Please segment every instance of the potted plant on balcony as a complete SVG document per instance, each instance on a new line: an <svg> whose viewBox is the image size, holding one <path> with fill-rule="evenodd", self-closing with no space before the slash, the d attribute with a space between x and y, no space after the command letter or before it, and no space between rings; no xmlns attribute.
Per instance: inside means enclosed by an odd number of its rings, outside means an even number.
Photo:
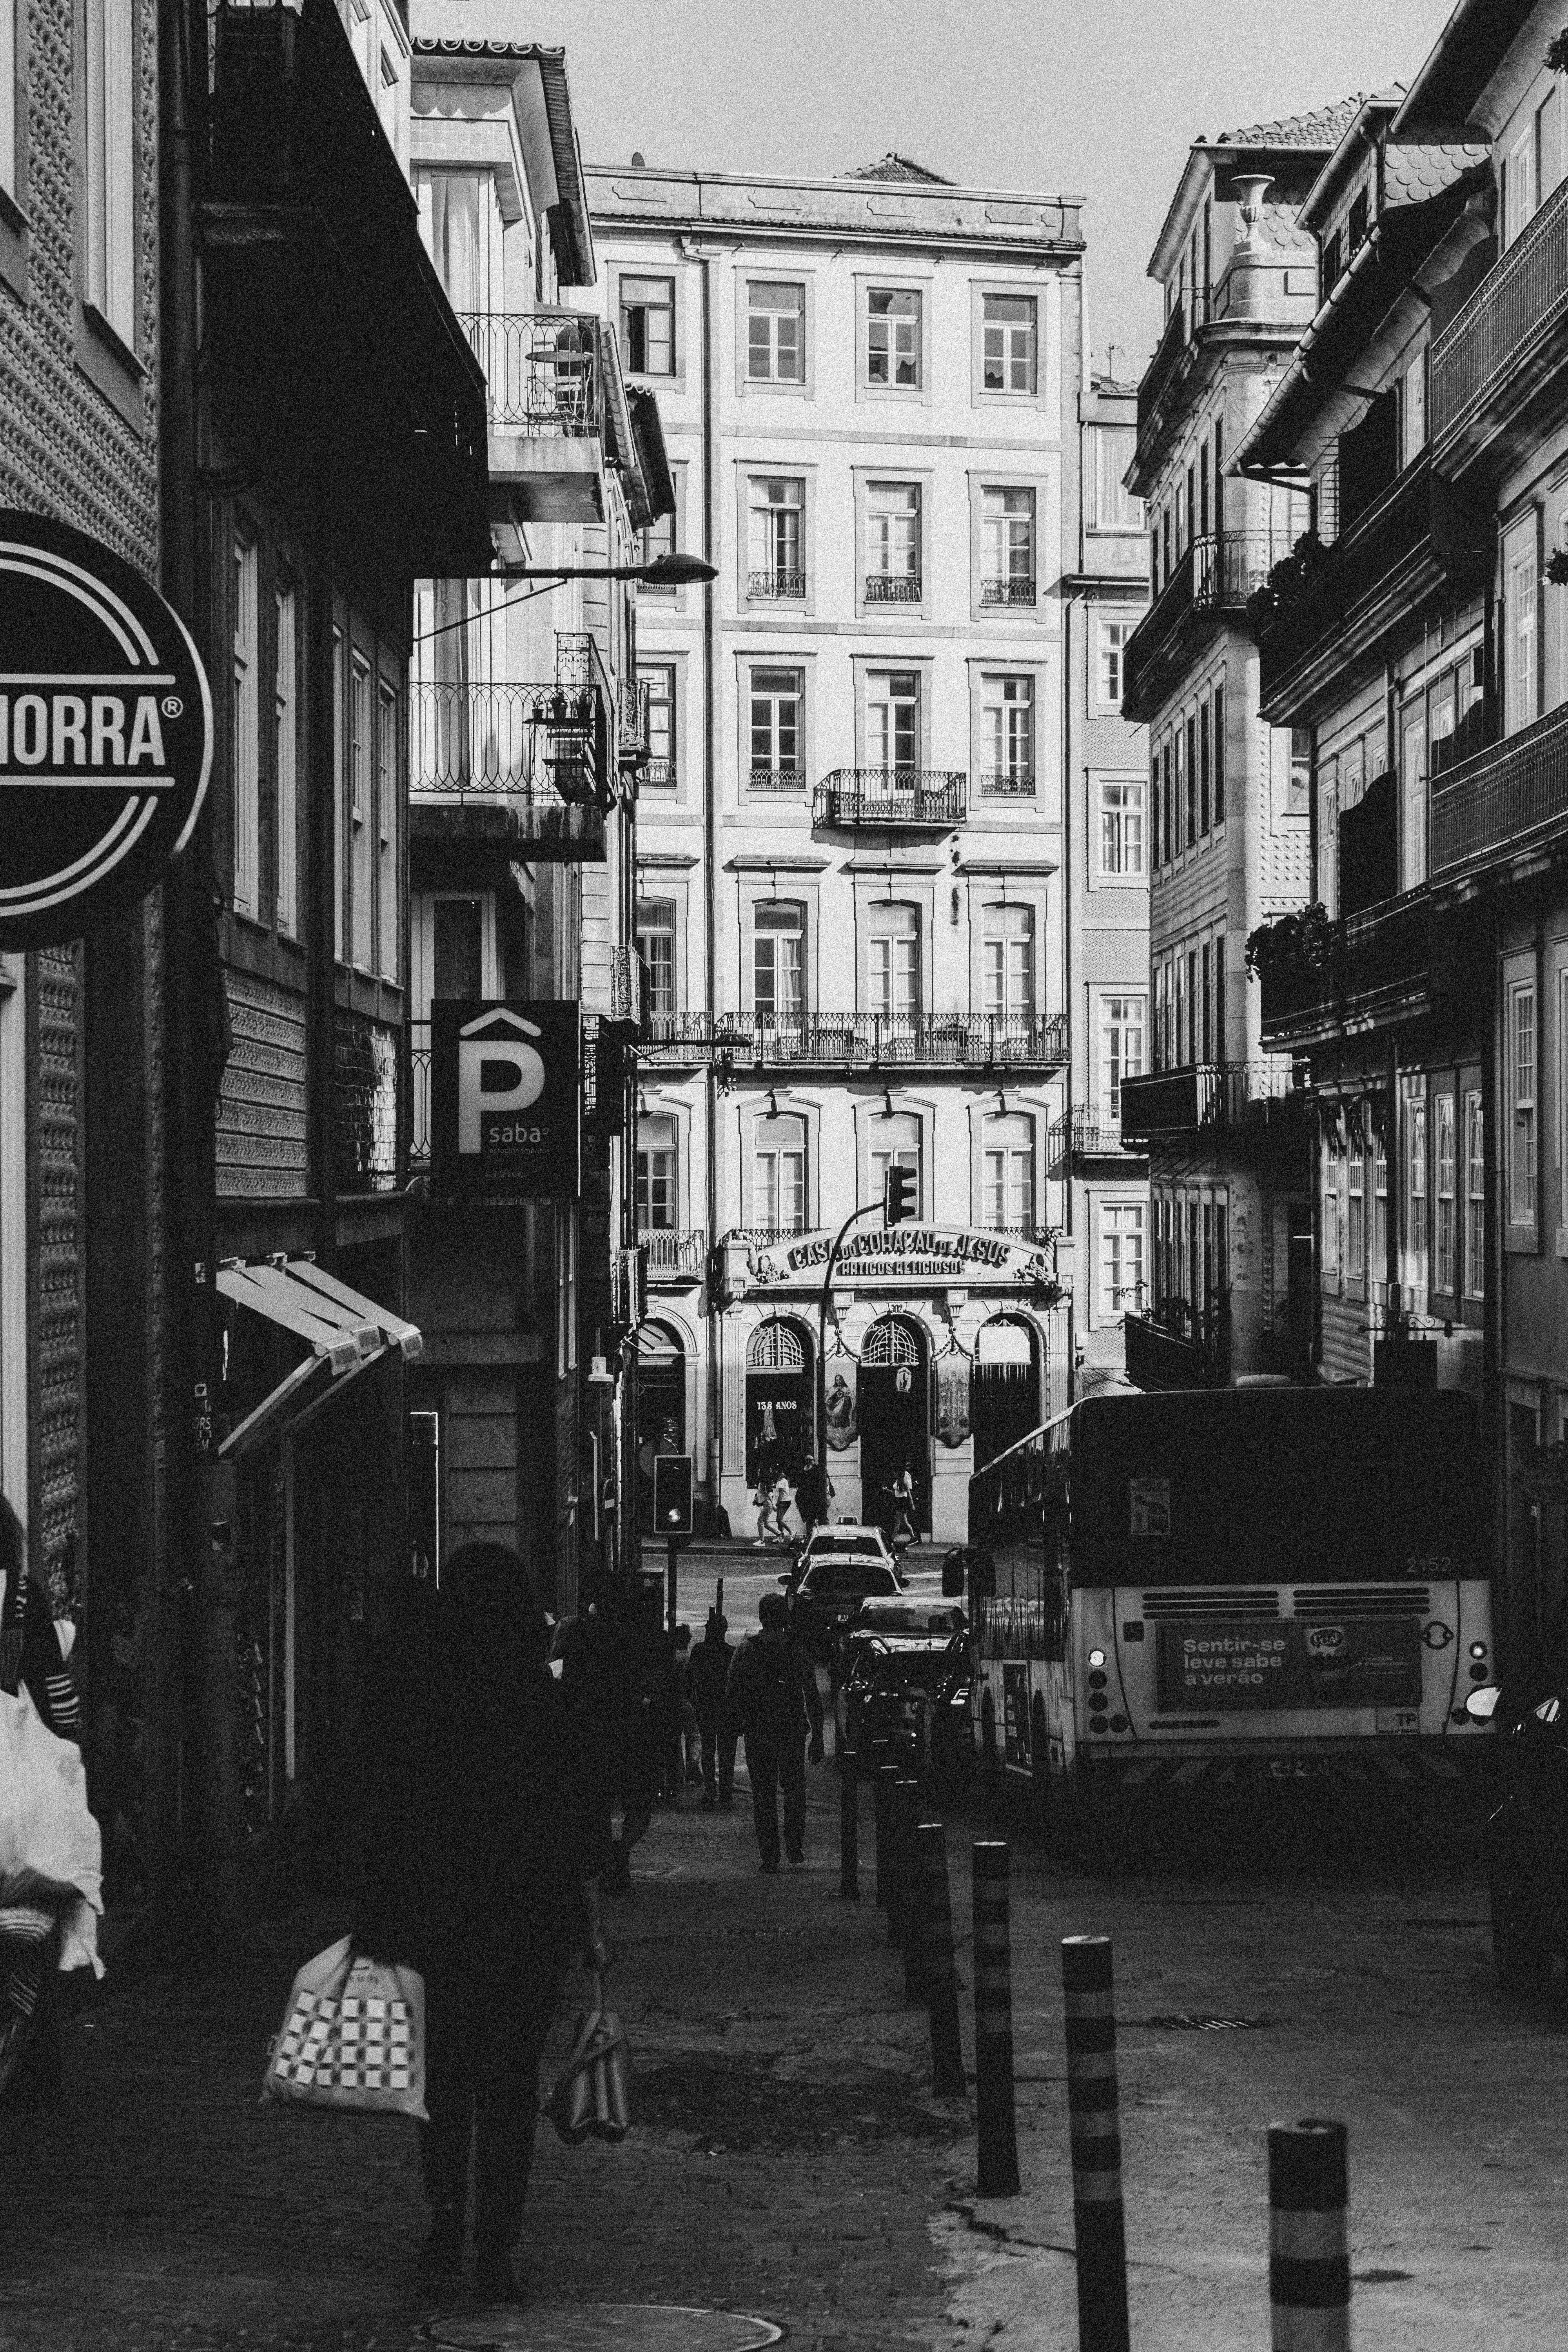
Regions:
<svg viewBox="0 0 1568 2352"><path fill-rule="evenodd" d="M1255 929L1247 939L1244 961L1247 971L1258 977L1263 992L1265 1024L1269 1020L1271 1007L1285 1007L1319 995L1331 970L1332 931L1327 910L1321 901L1312 901Z"/></svg>
<svg viewBox="0 0 1568 2352"><path fill-rule="evenodd" d="M1279 559L1271 568L1266 581L1248 596L1246 609L1248 625L1255 636L1262 635L1278 614L1289 610L1307 592L1326 560L1327 551L1315 530L1310 530L1297 538L1290 553Z"/></svg>

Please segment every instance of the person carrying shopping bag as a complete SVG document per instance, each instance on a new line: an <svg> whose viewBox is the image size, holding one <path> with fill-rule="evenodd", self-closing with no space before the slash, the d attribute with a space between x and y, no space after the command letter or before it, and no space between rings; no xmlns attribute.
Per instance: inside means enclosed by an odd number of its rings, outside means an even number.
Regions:
<svg viewBox="0 0 1568 2352"><path fill-rule="evenodd" d="M446 1567L427 1642L394 1640L378 1683L368 1782L366 1876L354 1929L355 1948L381 1960L408 1962L425 1978L426 2122L419 2125L424 2187L433 2215L420 2268L434 2282L458 2271L466 2237L469 2146L474 2149L476 2284L488 2300L519 2300L512 2258L526 2198L537 2117L540 2063L574 1951L595 1973L608 1963L597 1913L598 1794L574 1717L548 1667L548 1630L529 1570L509 1547L478 1542L462 1548Z"/></svg>

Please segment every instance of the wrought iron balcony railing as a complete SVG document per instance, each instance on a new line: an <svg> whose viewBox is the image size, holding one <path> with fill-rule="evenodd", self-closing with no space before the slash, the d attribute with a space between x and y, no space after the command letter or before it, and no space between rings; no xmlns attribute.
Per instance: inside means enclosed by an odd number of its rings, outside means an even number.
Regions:
<svg viewBox="0 0 1568 2352"><path fill-rule="evenodd" d="M680 1229L638 1225L637 1234L638 1246L647 1252L647 1271L649 1283L700 1281L704 1274L706 1260L706 1229Z"/></svg>
<svg viewBox="0 0 1568 2352"><path fill-rule="evenodd" d="M1033 576L1009 575L999 577L982 577L980 601L983 607L1033 606L1036 602L1036 583Z"/></svg>
<svg viewBox="0 0 1568 2352"><path fill-rule="evenodd" d="M1139 385L1137 402L1137 428L1141 437L1180 361L1189 341L1185 313L1179 303L1173 311Z"/></svg>
<svg viewBox="0 0 1568 2352"><path fill-rule="evenodd" d="M835 769L816 790L813 822L816 827L833 829L943 829L964 821L967 802L966 772L897 767Z"/></svg>
<svg viewBox="0 0 1568 2352"><path fill-rule="evenodd" d="M1125 1147L1139 1151L1154 1136L1194 1133L1205 1129L1237 1129L1283 1115L1288 1106L1299 1107L1303 1097L1293 1092L1293 1064L1289 1055L1276 1055L1243 1063L1194 1065L1123 1077L1120 1090L1120 1135Z"/></svg>
<svg viewBox="0 0 1568 2352"><path fill-rule="evenodd" d="M806 583L804 570L766 569L751 572L748 576L747 596L754 600L799 600L805 598Z"/></svg>
<svg viewBox="0 0 1568 2352"><path fill-rule="evenodd" d="M428 1021L409 1023L410 1101L410 1159L416 1161L428 1161L431 1151L431 1024Z"/></svg>
<svg viewBox="0 0 1568 2352"><path fill-rule="evenodd" d="M1148 1391L1225 1386L1228 1379L1230 1357L1229 1314L1223 1306L1193 1312L1183 1300L1167 1300L1152 1312L1133 1311L1124 1314L1125 1362L1128 1380L1135 1386Z"/></svg>
<svg viewBox="0 0 1568 2352"><path fill-rule="evenodd" d="M1139 1150L1137 1145L1124 1142L1118 1113L1093 1106L1074 1106L1068 1116L1054 1122L1050 1133L1058 1152L1066 1150L1075 1158L1122 1158Z"/></svg>
<svg viewBox="0 0 1568 2352"><path fill-rule="evenodd" d="M864 583L864 602L868 603L918 603L921 601L922 583L919 573L891 573L875 572L867 575Z"/></svg>
<svg viewBox="0 0 1568 2352"><path fill-rule="evenodd" d="M604 709L596 687L536 683L477 683L465 680L416 680L410 688L409 787L412 800L508 796L574 803L603 803L606 788L604 763Z"/></svg>
<svg viewBox="0 0 1568 2352"><path fill-rule="evenodd" d="M1272 563L1291 551L1289 543L1263 534L1228 532L1199 536L1184 551L1128 641L1124 656L1123 711L1131 716L1153 716L1153 707L1174 680L1170 666L1190 657L1184 625L1195 617L1241 612L1252 592L1266 581Z"/></svg>
<svg viewBox="0 0 1568 2352"><path fill-rule="evenodd" d="M640 772L640 790L645 793L651 791L675 791L678 783L678 769L676 760L671 757L650 758Z"/></svg>
<svg viewBox="0 0 1568 2352"><path fill-rule="evenodd" d="M979 797L983 799L1007 798L1029 799L1035 796L1037 784L1033 771L1015 770L981 770L978 776Z"/></svg>
<svg viewBox="0 0 1568 2352"><path fill-rule="evenodd" d="M799 796L804 793L806 782L805 772L797 768L775 768L753 767L749 770L747 781L749 791L755 793L786 796Z"/></svg>
<svg viewBox="0 0 1568 2352"><path fill-rule="evenodd" d="M836 1071L864 1067L1000 1068L1055 1069L1066 1059L1066 1033L1064 1016L851 1013L809 1013L786 1018L751 1012L715 1013L649 1013L638 1052L639 1062L676 1066L712 1061L731 1070L815 1067Z"/></svg>
<svg viewBox="0 0 1568 2352"><path fill-rule="evenodd" d="M1551 353L1568 315L1568 184L1565 181L1543 205L1524 231L1496 263L1463 309L1434 343L1431 357L1431 431L1439 466L1485 407L1511 401L1520 379Z"/></svg>
<svg viewBox="0 0 1568 2352"><path fill-rule="evenodd" d="M1314 665L1370 644L1384 625L1402 621L1409 609L1405 585L1409 568L1431 541L1432 488L1428 452L1422 452L1340 538L1321 551L1307 582L1268 618L1259 633L1261 710L1270 719L1283 724L1294 707L1291 698Z"/></svg>
<svg viewBox="0 0 1568 2352"><path fill-rule="evenodd" d="M651 699L651 686L648 680L626 679L622 685L618 751L623 765L647 766L649 746Z"/></svg>
<svg viewBox="0 0 1568 2352"><path fill-rule="evenodd" d="M1434 881L1452 881L1507 866L1510 860L1539 856L1547 846L1568 837L1568 706L1563 706L1531 726L1476 754L1433 782L1431 790L1432 875Z"/></svg>
<svg viewBox="0 0 1568 2352"><path fill-rule="evenodd" d="M459 314L459 320L486 376L489 424L531 435L597 436L604 428L599 322L573 311L551 310L527 313L487 312Z"/></svg>
<svg viewBox="0 0 1568 2352"><path fill-rule="evenodd" d="M1421 1011L1428 1000L1431 965L1431 891L1426 884L1334 922L1329 929L1326 952L1317 964L1267 962L1261 970L1263 1040L1299 1045L1339 1033L1348 1023L1361 1026Z"/></svg>

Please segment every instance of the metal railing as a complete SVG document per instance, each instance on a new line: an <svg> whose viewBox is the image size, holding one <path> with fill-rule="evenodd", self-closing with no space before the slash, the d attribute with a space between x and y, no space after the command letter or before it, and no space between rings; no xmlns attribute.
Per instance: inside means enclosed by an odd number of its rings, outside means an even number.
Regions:
<svg viewBox="0 0 1568 2352"><path fill-rule="evenodd" d="M844 768L832 771L816 789L813 825L829 828L944 828L962 822L966 814L967 778L965 772L902 768Z"/></svg>
<svg viewBox="0 0 1568 2352"><path fill-rule="evenodd" d="M797 768L773 768L752 767L748 772L747 784L750 793L797 796L804 793L806 780L805 771Z"/></svg>
<svg viewBox="0 0 1568 2352"><path fill-rule="evenodd" d="M1371 1022L1386 1017L1424 999L1428 990L1431 957L1431 891L1426 884L1332 923L1329 929L1326 953L1320 966L1266 964L1261 971L1264 1038L1302 1038L1332 1032L1348 1021Z"/></svg>
<svg viewBox="0 0 1568 2352"><path fill-rule="evenodd" d="M1434 343L1431 358L1431 426L1433 441L1439 446L1504 381L1512 367L1527 350L1545 344L1568 310L1568 184L1565 181L1544 204L1521 236L1496 263L1463 309Z"/></svg>
<svg viewBox="0 0 1568 2352"><path fill-rule="evenodd" d="M607 710L615 708L615 696L598 640L591 631L559 631L555 632L556 678L563 687L597 688Z"/></svg>
<svg viewBox="0 0 1568 2352"><path fill-rule="evenodd" d="M1137 429L1141 437L1185 350L1188 340L1187 321L1183 307L1179 304L1173 311L1139 385L1137 400Z"/></svg>
<svg viewBox="0 0 1568 2352"><path fill-rule="evenodd" d="M868 603L918 603L921 600L922 583L920 574L900 574L877 572L866 575L864 585L864 602Z"/></svg>
<svg viewBox="0 0 1568 2352"><path fill-rule="evenodd" d="M532 683L477 683L465 680L416 680L410 688L409 790L412 797L516 796L581 803L596 799L600 782L597 748L602 707L595 688Z"/></svg>
<svg viewBox="0 0 1568 2352"><path fill-rule="evenodd" d="M1180 1300L1171 1300L1153 1312L1127 1312L1123 1320L1127 1377L1134 1386L1150 1391L1224 1386L1228 1379L1230 1354L1229 1314L1222 1307L1194 1311ZM1184 1328L1172 1328L1163 1317L1173 1309L1181 1309L1178 1319Z"/></svg>
<svg viewBox="0 0 1568 2352"><path fill-rule="evenodd" d="M1292 1057L1281 1053L1238 1064L1205 1063L1122 1077L1120 1092L1121 1135L1126 1148L1136 1150L1155 1135L1191 1133L1208 1129L1237 1129L1258 1121L1305 1099L1294 1088Z"/></svg>
<svg viewBox="0 0 1568 2352"><path fill-rule="evenodd" d="M1152 604L1132 631L1124 652L1124 707L1134 708L1155 682L1163 656L1171 649L1183 625L1191 615L1240 611L1254 590L1265 583L1273 563L1290 551L1289 542L1264 533L1227 533L1200 535L1184 550Z"/></svg>
<svg viewBox="0 0 1568 2352"><path fill-rule="evenodd" d="M647 1269L649 1281L670 1280L700 1280L706 1266L705 1229L680 1229L637 1226L637 1244L647 1252Z"/></svg>
<svg viewBox="0 0 1568 2352"><path fill-rule="evenodd" d="M783 1017L752 1012L691 1013L648 1015L638 1061L657 1063L722 1061L733 1068L900 1066L1055 1069L1066 1057L1066 1032L1064 1016L851 1013L810 1013Z"/></svg>
<svg viewBox="0 0 1568 2352"><path fill-rule="evenodd" d="M650 791L674 791L678 783L678 768L674 757L662 758L650 758L640 772L640 790L645 793Z"/></svg>
<svg viewBox="0 0 1568 2352"><path fill-rule="evenodd" d="M628 678L622 685L618 747L620 759L625 762L646 765L650 738L651 685L649 681Z"/></svg>
<svg viewBox="0 0 1568 2352"><path fill-rule="evenodd" d="M431 1092L431 1024L427 1021L408 1024L410 1078L410 1159L416 1161L428 1161L432 1150Z"/></svg>
<svg viewBox="0 0 1568 2352"><path fill-rule="evenodd" d="M1036 602L1036 582L1033 576L1008 575L1001 577L982 577L980 601L983 607L1033 606Z"/></svg>
<svg viewBox="0 0 1568 2352"><path fill-rule="evenodd" d="M766 569L751 572L748 576L747 596L756 600L802 600L805 593L805 575L803 570Z"/></svg>
<svg viewBox="0 0 1568 2352"><path fill-rule="evenodd" d="M983 799L1004 798L1034 798L1037 789L1037 782L1034 772L1013 770L981 770L977 777L979 797Z"/></svg>
<svg viewBox="0 0 1568 2352"><path fill-rule="evenodd" d="M586 436L602 433L603 403L598 321L576 312L552 310L530 313L460 312L458 320L485 373L489 423L531 435Z"/></svg>
<svg viewBox="0 0 1568 2352"><path fill-rule="evenodd" d="M1568 705L1476 755L1433 782L1430 794L1433 880L1454 878L1542 848L1568 831Z"/></svg>
<svg viewBox="0 0 1568 2352"><path fill-rule="evenodd" d="M1068 1116L1053 1123L1050 1134L1058 1150L1066 1150L1077 1157L1124 1157L1136 1148L1124 1142L1118 1115L1096 1107L1074 1106Z"/></svg>
<svg viewBox="0 0 1568 2352"><path fill-rule="evenodd" d="M1260 702L1264 710L1323 647L1335 646L1370 613L1431 537L1431 487L1428 452L1424 451L1342 535L1323 551L1307 584L1274 613L1260 631Z"/></svg>

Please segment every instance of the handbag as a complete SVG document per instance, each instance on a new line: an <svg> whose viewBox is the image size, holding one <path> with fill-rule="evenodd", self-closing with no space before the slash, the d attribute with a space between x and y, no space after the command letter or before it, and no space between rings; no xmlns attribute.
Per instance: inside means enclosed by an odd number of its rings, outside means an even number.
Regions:
<svg viewBox="0 0 1568 2352"><path fill-rule="evenodd" d="M577 2018L573 2050L546 2102L546 2112L562 2139L574 2147L592 2137L616 2144L623 2140L629 2127L629 2054L625 2034L615 2013L605 2007L602 1981L597 1972L592 1978L592 2007Z"/></svg>
<svg viewBox="0 0 1568 2352"><path fill-rule="evenodd" d="M294 1980L280 2031L268 2047L262 2097L308 2105L428 2118L425 2102L425 2005L423 1979L411 1968L381 1962L355 1953L347 1936L306 1963Z"/></svg>

